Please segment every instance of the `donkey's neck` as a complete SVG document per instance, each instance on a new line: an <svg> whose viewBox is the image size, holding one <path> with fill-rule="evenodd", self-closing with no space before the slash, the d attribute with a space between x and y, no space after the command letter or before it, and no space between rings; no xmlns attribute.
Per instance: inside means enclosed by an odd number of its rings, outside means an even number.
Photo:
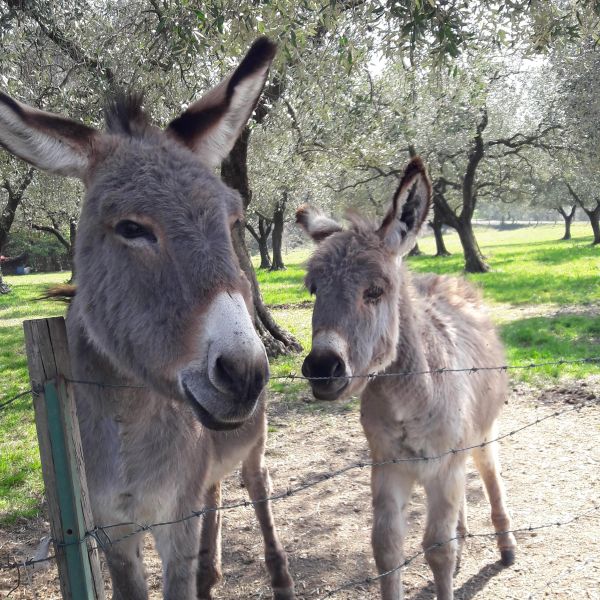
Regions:
<svg viewBox="0 0 600 600"><path fill-rule="evenodd" d="M427 360L424 350L422 337L423 331L423 315L418 299L418 293L413 283L413 275L402 265L401 270L402 283L400 287L397 306L399 313L398 325L399 329L398 340L396 347L396 358L386 370L388 372L407 372L422 371L427 369Z"/></svg>

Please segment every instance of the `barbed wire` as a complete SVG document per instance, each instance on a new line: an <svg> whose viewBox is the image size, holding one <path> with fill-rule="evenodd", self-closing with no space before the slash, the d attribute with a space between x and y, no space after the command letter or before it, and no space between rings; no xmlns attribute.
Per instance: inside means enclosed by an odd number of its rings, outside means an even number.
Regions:
<svg viewBox="0 0 600 600"><path fill-rule="evenodd" d="M439 548L455 541L484 537L497 537L507 534L526 533L554 527L560 527L569 525L578 521L600 510L600 505L595 504L583 512L565 520L555 521L537 525L532 525L506 530L490 532L472 533L459 534L442 542L435 543L415 553L394 568L377 575L349 581L327 592L322 598L330 598L336 594L346 589L360 585L370 585L382 579L407 567L418 558L435 549ZM321 592L315 592L313 595L319 594Z"/></svg>
<svg viewBox="0 0 600 600"><path fill-rule="evenodd" d="M29 389L24 391L9 399L3 400L0 404L0 411L4 409L17 400L27 395L32 393L32 389Z"/></svg>
<svg viewBox="0 0 600 600"><path fill-rule="evenodd" d="M454 449L450 449L437 455L427 457L423 456L397 458L380 461L361 461L350 464L336 470L320 474L308 481L258 500L246 500L198 510L176 519L148 524L141 524L133 521L116 523L107 525L98 525L91 530L86 532L81 539L66 543L58 541L54 544L63 547L83 543L89 538L93 538L103 550L110 545L114 545L139 534L151 531L158 527L169 526L186 522L193 519L200 518L211 513L234 509L251 507L268 502L273 502L281 500L322 484L353 470L403 463L433 461L439 460L449 455L467 452L478 448L482 448L519 433L544 421L577 411L596 403L595 401L585 401L577 405L561 410L555 411L492 439L468 446ZM135 527L135 529L115 539L111 539L109 532L115 528Z"/></svg>
<svg viewBox="0 0 600 600"><path fill-rule="evenodd" d="M437 455L396 458L383 461L359 461L330 472L319 474L311 480L258 500L246 500L197 510L179 519L149 524L126 522L94 527L91 531L87 531L81 539L68 543L52 540L59 547L84 543L91 537L102 549L158 527L174 525L215 512L248 507L284 499L319 485L354 470L408 462L419 462L440 460L448 455L468 452L477 448L481 448L517 434L544 421L577 411L596 403L592 400L562 410L554 411L492 439L461 448L452 448ZM347 378L403 377L417 375L439 375L447 373L472 373L495 370L501 371L531 369L549 366L560 366L570 364L600 363L600 357L589 357L580 359L550 361L517 365L504 365L487 367L445 368L417 371L408 371L388 373L375 373L351 376ZM457 536L416 553L397 567L379 575L345 583L326 594L323 598L327 598L351 586L370 584L405 567L430 550L462 538L482 537L530 531L569 524L600 508L596 504L593 508L566 521L519 528L504 532L469 533L461 536ZM0 564L0 571L32 567L55 560L56 555L49 557L8 562L4 565ZM68 379L71 384L92 385L104 388L127 388L142 389L147 386ZM286 375L274 376L271 380L312 380L335 379L341 377L305 377L291 373ZM34 392L28 389L0 403L0 410L4 409L21 398ZM137 529L112 540L108 532L114 528L134 527Z"/></svg>

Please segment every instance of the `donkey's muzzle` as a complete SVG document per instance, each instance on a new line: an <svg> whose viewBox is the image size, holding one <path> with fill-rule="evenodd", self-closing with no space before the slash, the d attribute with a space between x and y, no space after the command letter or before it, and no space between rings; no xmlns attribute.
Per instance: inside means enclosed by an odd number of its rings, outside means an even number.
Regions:
<svg viewBox="0 0 600 600"><path fill-rule="evenodd" d="M231 396L232 401L243 406L253 406L257 401L269 378L268 364L266 360L262 361L250 367L227 355L223 355L216 358L211 375L211 379L220 390Z"/></svg>
<svg viewBox="0 0 600 600"><path fill-rule="evenodd" d="M308 378L314 395L317 399L324 400L335 400L339 398L349 383L346 365L342 357L332 350L326 349L313 349L305 359L302 368L303 375Z"/></svg>

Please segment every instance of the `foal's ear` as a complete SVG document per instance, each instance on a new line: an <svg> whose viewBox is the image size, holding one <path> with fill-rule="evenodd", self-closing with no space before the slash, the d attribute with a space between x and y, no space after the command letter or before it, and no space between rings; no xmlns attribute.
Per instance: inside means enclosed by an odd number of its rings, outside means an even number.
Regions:
<svg viewBox="0 0 600 600"><path fill-rule="evenodd" d="M416 156L407 166L389 209L377 233L392 252L403 255L408 253L414 245L420 229L427 216L431 201L431 184L427 175L425 167L421 159Z"/></svg>
<svg viewBox="0 0 600 600"><path fill-rule="evenodd" d="M342 230L342 226L334 220L326 216L318 209L307 204L304 204L297 209L296 214L296 223L300 225L309 236L317 243L334 233Z"/></svg>
<svg viewBox="0 0 600 600"><path fill-rule="evenodd" d="M0 142L9 152L43 170L57 174L83 178L89 165L93 139L99 134L95 129L63 117L29 107L0 92Z"/></svg>
<svg viewBox="0 0 600 600"><path fill-rule="evenodd" d="M188 107L184 113L170 123L167 130L196 153L204 164L211 167L219 166L223 159L227 156L251 115L256 105L267 78L268 71L276 51L276 45L264 36L255 41L236 70L199 100Z"/></svg>

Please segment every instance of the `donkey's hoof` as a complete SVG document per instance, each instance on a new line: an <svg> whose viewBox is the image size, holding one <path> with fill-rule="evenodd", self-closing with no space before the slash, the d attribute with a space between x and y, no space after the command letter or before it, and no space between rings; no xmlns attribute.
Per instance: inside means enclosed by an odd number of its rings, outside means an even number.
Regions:
<svg viewBox="0 0 600 600"><path fill-rule="evenodd" d="M502 549L501 552L501 562L503 566L510 566L514 564L515 560L515 549Z"/></svg>

